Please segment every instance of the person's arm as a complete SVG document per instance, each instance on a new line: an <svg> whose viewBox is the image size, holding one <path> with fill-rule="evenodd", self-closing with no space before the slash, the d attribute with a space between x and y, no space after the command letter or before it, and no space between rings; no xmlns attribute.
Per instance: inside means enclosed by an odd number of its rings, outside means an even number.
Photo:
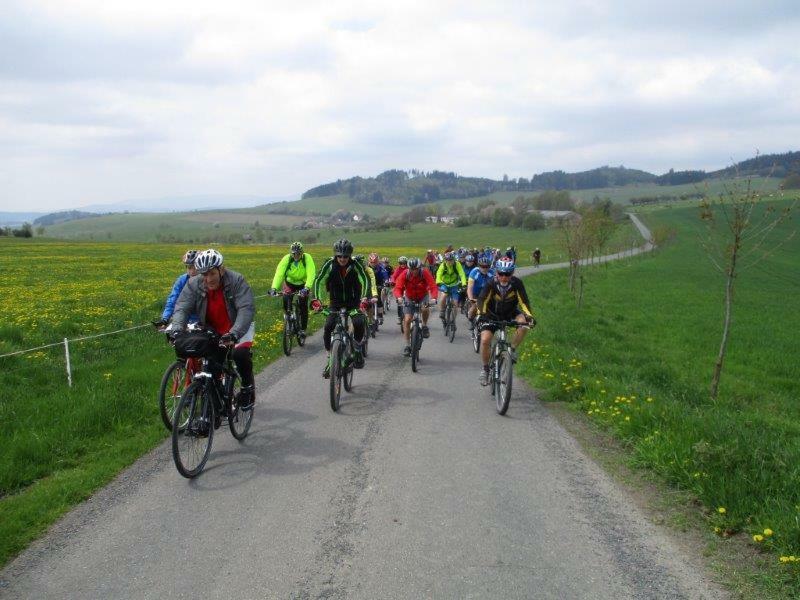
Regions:
<svg viewBox="0 0 800 600"><path fill-rule="evenodd" d="M441 263L437 270L436 274L435 285L439 285L443 283L443 275L445 267L445 262Z"/></svg>
<svg viewBox="0 0 800 600"><path fill-rule="evenodd" d="M461 286L464 287L467 285L465 273L463 267L460 262L455 263L459 278L461 282Z"/></svg>
<svg viewBox="0 0 800 600"><path fill-rule="evenodd" d="M306 274L305 287L311 289L311 288L316 277L316 269L314 261L310 254L305 253L306 263L305 262Z"/></svg>
<svg viewBox="0 0 800 600"><path fill-rule="evenodd" d="M368 279L364 267L362 267L360 263L356 261L353 261L354 268L356 272L358 278L358 282L360 286L359 295L360 298L364 298L367 297L369 280Z"/></svg>
<svg viewBox="0 0 800 600"><path fill-rule="evenodd" d="M484 286L478 298L477 303L477 312L478 316L486 315L488 312L489 297L493 287L492 281L488 281Z"/></svg>
<svg viewBox="0 0 800 600"><path fill-rule="evenodd" d="M427 285L432 301L438 297L438 288L435 281L433 277L427 269L422 269L423 278Z"/></svg>
<svg viewBox="0 0 800 600"><path fill-rule="evenodd" d="M473 300L475 299L473 293L475 280L471 277L468 278L467 289L467 296L469 300Z"/></svg>
<svg viewBox="0 0 800 600"><path fill-rule="evenodd" d="M290 254L286 254L281 260L278 265L275 272L272 283L271 288L273 289L280 290L282 286L285 276L286 271L289 261L291 257Z"/></svg>
<svg viewBox="0 0 800 600"><path fill-rule="evenodd" d="M174 283L171 292L168 297L162 315L162 321L169 321L175 309L175 305L182 290L189 278L188 272L177 277Z"/></svg>
<svg viewBox="0 0 800 600"><path fill-rule="evenodd" d="M393 294L397 299L401 299L405 288L407 271L402 272L395 282L393 289Z"/></svg>
<svg viewBox="0 0 800 600"><path fill-rule="evenodd" d="M237 339L241 339L247 332L255 316L255 305L253 293L251 288L243 276L239 275L234 284L234 302L237 312L236 319L232 326L230 331Z"/></svg>
<svg viewBox="0 0 800 600"><path fill-rule="evenodd" d="M175 305L175 309L172 315L173 330L179 331L185 328L188 318L195 310L195 289L198 285L197 281L192 281L195 279L191 277L183 287L179 295ZM205 319L205 315L199 315L201 323Z"/></svg>
<svg viewBox="0 0 800 600"><path fill-rule="evenodd" d="M533 318L533 314L530 306L526 290L524 285L521 280L517 279L515 283L517 289L517 293L518 303L519 307L526 316Z"/></svg>
<svg viewBox="0 0 800 600"><path fill-rule="evenodd" d="M328 259L323 265L313 281L313 293L314 297L322 302L323 298L322 292L326 290L327 281L331 271L333 259Z"/></svg>
<svg viewBox="0 0 800 600"><path fill-rule="evenodd" d="M373 270L371 267L367 266L365 269L370 279L371 289L372 293L372 297L377 298L378 296L377 285L375 275Z"/></svg>

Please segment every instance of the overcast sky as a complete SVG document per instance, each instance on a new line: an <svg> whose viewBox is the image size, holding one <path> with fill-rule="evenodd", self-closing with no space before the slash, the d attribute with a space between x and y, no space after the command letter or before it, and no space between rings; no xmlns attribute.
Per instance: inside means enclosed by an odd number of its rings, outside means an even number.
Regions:
<svg viewBox="0 0 800 600"><path fill-rule="evenodd" d="M371 176L390 168L454 171L468 176L517 177L554 169L573 171L609 164L663 172L671 168L720 168L756 154L796 150L800 144L800 6L796 0L618 2L614 1L520 2L401 0L275 2L231 0L0 0L0 210L51 210L137 198L215 194L285 196L340 177Z"/></svg>

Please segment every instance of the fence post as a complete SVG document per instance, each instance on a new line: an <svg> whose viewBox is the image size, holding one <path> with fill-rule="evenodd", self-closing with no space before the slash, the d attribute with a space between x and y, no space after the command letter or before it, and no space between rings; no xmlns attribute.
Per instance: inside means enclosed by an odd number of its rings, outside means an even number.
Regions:
<svg viewBox="0 0 800 600"><path fill-rule="evenodd" d="M69 348L68 339L64 337L64 344L66 360L66 368L69 386L71 387L72 385L71 367L70 360Z"/></svg>

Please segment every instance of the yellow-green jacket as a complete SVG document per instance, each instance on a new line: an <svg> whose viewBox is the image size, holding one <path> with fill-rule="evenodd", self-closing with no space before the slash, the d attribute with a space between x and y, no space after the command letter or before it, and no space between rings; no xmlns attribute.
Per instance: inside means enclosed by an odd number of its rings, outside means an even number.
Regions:
<svg viewBox="0 0 800 600"><path fill-rule="evenodd" d="M284 280L293 285L303 285L310 289L316 276L316 270L314 261L310 254L304 252L300 260L295 262L291 254L286 254L279 263L276 269L272 284L272 289L280 290Z"/></svg>

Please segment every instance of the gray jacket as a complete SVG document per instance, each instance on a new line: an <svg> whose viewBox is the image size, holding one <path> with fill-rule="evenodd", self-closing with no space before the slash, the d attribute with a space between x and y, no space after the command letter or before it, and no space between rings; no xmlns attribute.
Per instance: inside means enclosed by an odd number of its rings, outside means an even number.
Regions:
<svg viewBox="0 0 800 600"><path fill-rule="evenodd" d="M230 332L238 338L243 337L248 330L253 320L255 312L255 304L252 290L242 275L234 271L226 269L222 277L222 284L228 316L233 324ZM181 292L176 304L172 319L175 329L182 330L185 326L189 315L195 314L199 316L199 324L205 325L207 306L207 292L202 274L190 278Z"/></svg>

